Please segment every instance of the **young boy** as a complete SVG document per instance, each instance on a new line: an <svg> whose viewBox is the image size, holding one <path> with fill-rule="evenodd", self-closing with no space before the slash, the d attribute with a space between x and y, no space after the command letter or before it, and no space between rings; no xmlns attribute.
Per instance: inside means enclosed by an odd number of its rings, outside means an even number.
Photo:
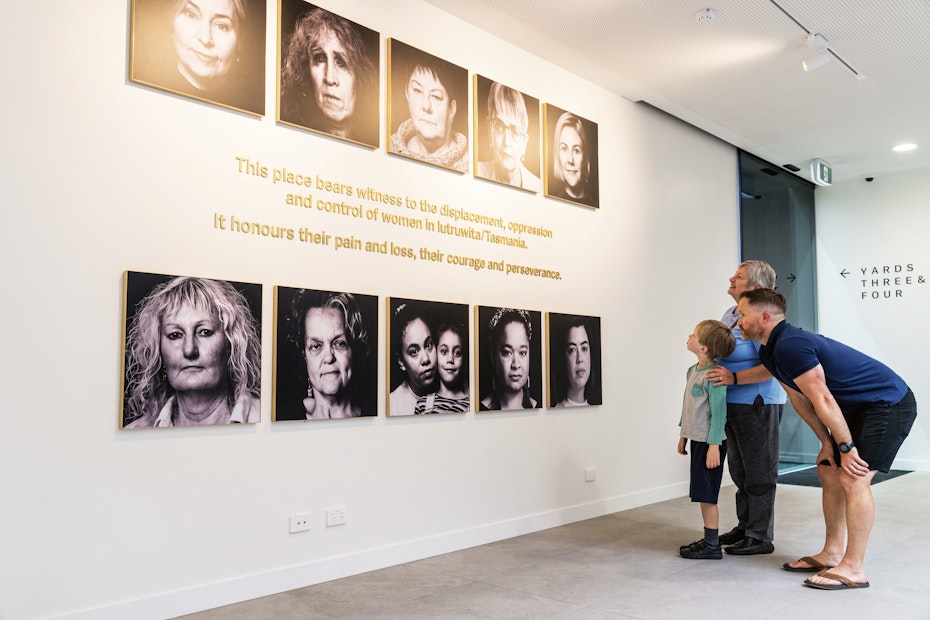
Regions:
<svg viewBox="0 0 930 620"><path fill-rule="evenodd" d="M718 528L719 514L717 504L726 453L724 430L726 418L726 389L724 385L715 386L705 378L708 371L715 366L715 358L730 356L735 347L735 339L729 328L722 321L707 320L699 322L687 341L687 349L697 356L697 363L688 369L680 424L681 430L677 453L687 456L686 443L691 440L690 498L692 502L700 502L704 526L704 538L680 548L680 556L690 559L722 559Z"/></svg>

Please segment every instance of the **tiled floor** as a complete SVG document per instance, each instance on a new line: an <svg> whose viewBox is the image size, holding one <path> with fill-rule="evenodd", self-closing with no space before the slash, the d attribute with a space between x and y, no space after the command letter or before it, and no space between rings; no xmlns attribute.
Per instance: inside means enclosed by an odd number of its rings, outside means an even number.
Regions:
<svg viewBox="0 0 930 620"><path fill-rule="evenodd" d="M930 618L928 583L930 556L930 472L915 472L873 485L877 514L866 562L871 588L857 591L821 591L800 586L805 575L780 570L782 563L819 551L824 537L819 488L779 485L777 500L775 554L744 557L725 556L722 561L697 561L678 558L678 545L700 538L700 511L684 497L469 549L183 617L187 620L291 620L310 618L432 618L455 619L551 618L582 620L629 618L691 620L756 619L760 618L905 620ZM721 493L721 532L733 527L732 485Z"/></svg>

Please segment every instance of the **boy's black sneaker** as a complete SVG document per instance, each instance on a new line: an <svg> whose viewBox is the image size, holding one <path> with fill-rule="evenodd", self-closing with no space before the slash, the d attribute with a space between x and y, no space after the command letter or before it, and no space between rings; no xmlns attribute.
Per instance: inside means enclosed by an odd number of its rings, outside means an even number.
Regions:
<svg viewBox="0 0 930 620"><path fill-rule="evenodd" d="M693 546L685 549L680 550L681 557L688 559L711 559L718 560L722 559L723 555L720 545L710 546L706 541L702 540Z"/></svg>
<svg viewBox="0 0 930 620"><path fill-rule="evenodd" d="M696 547L699 545L704 543L704 542L702 538L701 540L695 541L686 545L684 545L680 546L680 552L683 551L691 549Z"/></svg>

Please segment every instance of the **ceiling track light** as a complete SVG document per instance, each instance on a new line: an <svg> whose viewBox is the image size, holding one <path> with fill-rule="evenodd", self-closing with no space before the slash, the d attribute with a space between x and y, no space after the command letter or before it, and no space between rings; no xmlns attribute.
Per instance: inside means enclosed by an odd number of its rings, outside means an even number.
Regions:
<svg viewBox="0 0 930 620"><path fill-rule="evenodd" d="M829 47L829 43L820 33L810 33L806 38L806 43L808 47L814 50L821 51L827 50Z"/></svg>
<svg viewBox="0 0 930 620"><path fill-rule="evenodd" d="M832 49L830 49L829 42L821 35L813 32L802 24L799 20L786 10L780 3L781 0L769 0L770 4L774 6L799 27L803 30L806 36L807 43L810 48L835 59L858 80L862 80L866 77L862 74ZM828 63L830 58L822 59L819 54L810 59L802 62L802 66L805 71L809 71Z"/></svg>
<svg viewBox="0 0 930 620"><path fill-rule="evenodd" d="M802 68L807 72L812 71L829 63L832 57L829 48L829 43L822 35L815 33L809 33L806 38L806 44L811 49L819 52L812 57L802 61Z"/></svg>
<svg viewBox="0 0 930 620"><path fill-rule="evenodd" d="M832 57L828 50L825 50L802 62L802 66L804 71L808 72L812 71L829 63Z"/></svg>

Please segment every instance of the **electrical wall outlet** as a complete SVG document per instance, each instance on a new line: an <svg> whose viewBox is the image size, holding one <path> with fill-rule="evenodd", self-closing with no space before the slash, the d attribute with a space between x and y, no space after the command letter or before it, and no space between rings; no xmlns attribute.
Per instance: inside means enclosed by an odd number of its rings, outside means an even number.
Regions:
<svg viewBox="0 0 930 620"><path fill-rule="evenodd" d="M311 529L310 518L312 513L306 512L304 513L298 513L290 515L289 520L289 529L290 533L294 533L306 531Z"/></svg>
<svg viewBox="0 0 930 620"><path fill-rule="evenodd" d="M585 469L585 482L591 482L596 480L596 468L590 467Z"/></svg>
<svg viewBox="0 0 930 620"><path fill-rule="evenodd" d="M338 506L334 507L328 508L326 512L326 526L328 527L342 525L346 523L346 506Z"/></svg>

